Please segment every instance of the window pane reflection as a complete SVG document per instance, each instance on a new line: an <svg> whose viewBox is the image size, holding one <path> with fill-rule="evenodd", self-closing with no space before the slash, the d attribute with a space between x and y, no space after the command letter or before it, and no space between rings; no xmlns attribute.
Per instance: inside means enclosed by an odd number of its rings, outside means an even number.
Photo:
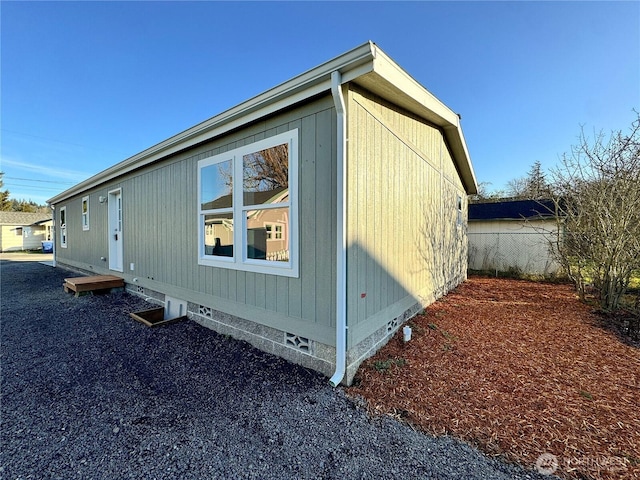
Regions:
<svg viewBox="0 0 640 480"><path fill-rule="evenodd" d="M201 208L204 210L210 210L222 208L228 208L232 206L232 161L228 160L210 165L201 169Z"/></svg>
<svg viewBox="0 0 640 480"><path fill-rule="evenodd" d="M243 156L243 199L244 205L257 205L283 202L279 198L284 191L288 189L289 181L288 177L289 165L289 144L282 144Z"/></svg>
<svg viewBox="0 0 640 480"><path fill-rule="evenodd" d="M247 242L247 258L281 262L288 262L290 245L289 238L289 207L284 208L264 209L259 209L248 211L246 216Z"/></svg>
<svg viewBox="0 0 640 480"><path fill-rule="evenodd" d="M229 212L204 216L204 251L205 255L211 255L229 257L233 257L233 213Z"/></svg>

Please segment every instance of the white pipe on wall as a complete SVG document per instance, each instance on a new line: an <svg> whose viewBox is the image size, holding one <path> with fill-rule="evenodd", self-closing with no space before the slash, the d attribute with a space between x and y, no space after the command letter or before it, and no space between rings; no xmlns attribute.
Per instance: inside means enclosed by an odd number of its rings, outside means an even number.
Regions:
<svg viewBox="0 0 640 480"><path fill-rule="evenodd" d="M49 204L52 211L52 221L53 219L51 231L52 251L52 257L53 255L52 265L55 269L56 265L56 257L57 253L56 248L56 243L57 237L56 239L57 231L56 224L55 205Z"/></svg>
<svg viewBox="0 0 640 480"><path fill-rule="evenodd" d="M347 333L346 310L346 255L347 245L346 234L347 202L345 185L347 168L346 155L346 125L345 121L346 111L344 99L342 92L341 75L338 71L333 71L331 75L331 89L337 115L337 150L336 154L337 164L336 195L337 225L336 244L337 248L336 255L336 361L335 373L330 380L331 385L335 387L342 381L346 370L346 353Z"/></svg>

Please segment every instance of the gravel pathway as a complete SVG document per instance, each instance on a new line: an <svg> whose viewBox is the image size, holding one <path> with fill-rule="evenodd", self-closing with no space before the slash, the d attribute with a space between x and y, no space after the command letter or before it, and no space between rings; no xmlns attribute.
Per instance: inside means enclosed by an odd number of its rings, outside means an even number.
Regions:
<svg viewBox="0 0 640 480"><path fill-rule="evenodd" d="M1 261L1 408L0 477L4 479L212 479L216 478L297 479L433 478L442 479L540 479L548 477L486 457L469 446L450 438L435 438L418 433L388 417L373 419L318 374L256 350L245 343L224 337L189 321L152 329L130 319L128 312L150 308L142 299L125 293L78 297L62 292L63 278L77 275L34 262Z"/></svg>

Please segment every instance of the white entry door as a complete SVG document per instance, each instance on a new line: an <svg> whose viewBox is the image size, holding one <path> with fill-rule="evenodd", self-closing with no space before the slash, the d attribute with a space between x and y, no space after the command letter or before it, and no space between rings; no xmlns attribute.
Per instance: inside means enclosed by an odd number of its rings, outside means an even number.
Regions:
<svg viewBox="0 0 640 480"><path fill-rule="evenodd" d="M117 189L109 192L108 203L108 225L109 247L109 269L123 273L123 236L122 213L122 198L121 189Z"/></svg>

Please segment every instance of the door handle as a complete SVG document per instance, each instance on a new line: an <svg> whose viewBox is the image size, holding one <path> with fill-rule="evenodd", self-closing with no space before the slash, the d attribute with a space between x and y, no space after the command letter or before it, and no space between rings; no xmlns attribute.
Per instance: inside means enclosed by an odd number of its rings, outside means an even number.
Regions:
<svg viewBox="0 0 640 480"><path fill-rule="evenodd" d="M116 234L118 233L114 234L114 237L117 242L118 238L118 234Z"/></svg>

